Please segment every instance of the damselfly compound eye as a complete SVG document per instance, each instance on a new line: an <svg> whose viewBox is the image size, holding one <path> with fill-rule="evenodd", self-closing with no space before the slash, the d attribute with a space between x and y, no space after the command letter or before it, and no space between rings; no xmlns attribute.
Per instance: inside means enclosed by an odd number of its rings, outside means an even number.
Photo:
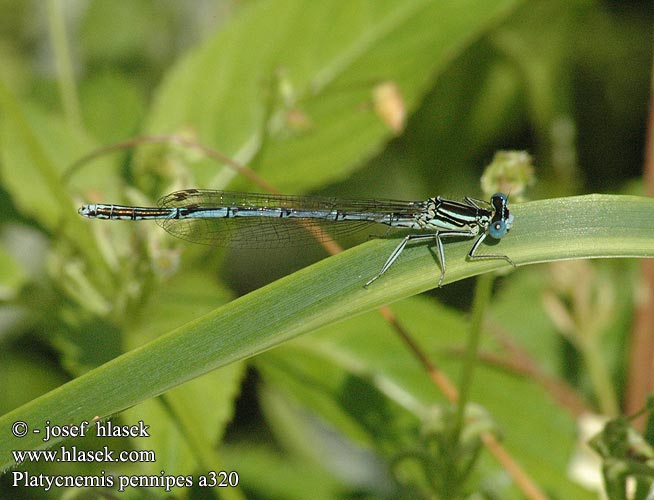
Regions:
<svg viewBox="0 0 654 500"><path fill-rule="evenodd" d="M501 220L492 223L490 226L488 231L490 236L496 239L501 239L505 235L507 231L507 227L505 221Z"/></svg>

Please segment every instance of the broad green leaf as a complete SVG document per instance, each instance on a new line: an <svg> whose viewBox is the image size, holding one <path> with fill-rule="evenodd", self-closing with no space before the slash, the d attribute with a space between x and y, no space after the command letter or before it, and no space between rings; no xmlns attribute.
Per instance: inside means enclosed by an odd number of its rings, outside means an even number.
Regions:
<svg viewBox="0 0 654 500"><path fill-rule="evenodd" d="M11 410L18 404L22 404L51 390L64 383L66 379L63 373L59 372L54 366L50 365L42 359L30 358L22 353L18 353L4 347L0 353L0 389L3 395L0 404L0 411L4 413Z"/></svg>
<svg viewBox="0 0 654 500"><path fill-rule="evenodd" d="M70 196L70 192L92 192L92 187L100 178L116 177L117 163L106 158L101 160L94 169L70 170L71 165L83 154L95 147L94 143L83 131L77 130L63 122L61 118L45 114L35 107L21 105L4 84L0 80L0 162L1 182L10 195L14 204L25 217L32 218L53 234L66 234L72 242L86 242L79 245L79 250L96 270L95 275L105 287L110 280L106 268L106 263L99 257L100 253L89 234L90 230L76 213L77 208ZM115 192L116 182L108 190L109 195Z"/></svg>
<svg viewBox="0 0 654 500"><path fill-rule="evenodd" d="M160 398L154 398L124 412L122 421L131 426L142 419L146 424L156 422L151 428L149 439L133 441L135 447L155 451L157 458L156 462L142 464L142 469L151 474L157 474L161 469L188 473L192 470L204 471L227 467L221 461L218 445L221 441L226 426L233 416L234 399L238 392L245 367L244 363L235 363L216 370L173 389Z"/></svg>
<svg viewBox="0 0 654 500"><path fill-rule="evenodd" d="M114 142L122 141L134 134L145 112L144 96L140 94L133 82L127 80L120 75L108 72L102 72L84 81L80 91L80 97L83 114L84 122L89 131L104 144L108 145Z"/></svg>
<svg viewBox="0 0 654 500"><path fill-rule="evenodd" d="M446 403L420 364L381 316L370 313L292 341L283 347L259 357L256 362L266 382L302 407L297 411L309 421L316 421L315 413L341 434L340 439L348 438L388 461L401 452L419 448L420 425L430 416L430 406ZM545 488L563 498L592 498L590 494L584 497L581 488L566 479L575 422L565 408L557 407L543 388L530 380L491 366L480 366L473 384L473 401L488 410L510 453ZM396 316L425 354L453 380L457 382L461 355L455 353L465 344L467 323L463 316L435 303L413 297L393 307ZM309 454L315 461L330 459L320 452L319 439L296 423L283 419L272 419L282 442L291 441L290 447L298 453ZM479 472L483 477L497 473L498 464L488 458ZM495 349L494 343L487 336L484 349ZM385 397L384 404L379 404L374 391ZM299 451L294 443L312 443Z"/></svg>
<svg viewBox="0 0 654 500"><path fill-rule="evenodd" d="M27 273L16 260L16 258L0 246L0 300L7 301L15 297L20 289L25 283L27 279Z"/></svg>
<svg viewBox="0 0 654 500"><path fill-rule="evenodd" d="M359 487L395 498L391 493L396 486L388 474L388 461L366 442L348 440L338 433L330 418L325 418L325 413L317 414L307 410L303 403L282 390L275 384L266 384L261 388L259 400L266 419L266 423L271 427L275 440L280 446L289 460L297 460L323 468L328 477L338 478L341 484L353 487ZM362 406L370 405L376 409L379 404L392 406L392 402L378 395L373 399L369 398L371 394L362 384L349 387L352 391L343 398L352 401L356 400ZM391 412L383 412L374 423L380 431L386 426L396 427L397 422L392 419L402 416ZM321 397L321 382L334 371L330 370L322 379L310 378L307 382L306 390L310 384L318 384L310 398ZM388 444L398 450L397 443L388 441ZM372 408L366 416L370 417L375 412ZM303 355L307 352L295 351L294 354ZM285 377L286 381L291 381L292 377ZM307 390L305 396L312 391Z"/></svg>
<svg viewBox="0 0 654 500"><path fill-rule="evenodd" d="M61 231L63 225L72 227L79 235L85 232L82 222L76 212L77 206L71 201L70 192L91 192L93 186L104 185L103 178L117 178L117 163L110 157L103 158L90 167L72 172L70 178L64 178L69 168L81 156L96 148L97 144L82 131L74 129L57 116L45 114L35 106L22 106L0 81L0 140L2 145L0 166L2 174L2 183L23 215L34 218L44 227L53 232ZM116 195L116 189L108 191L107 196Z"/></svg>
<svg viewBox="0 0 654 500"><path fill-rule="evenodd" d="M324 468L305 460L296 459L258 442L253 444L241 443L237 446L226 445L224 452L226 461L230 466L230 470L237 471L244 485L247 477L247 485L248 491L262 498L285 498L291 500L306 500L308 491L313 500L336 500L346 497L342 483L336 480L332 475L326 474Z"/></svg>
<svg viewBox="0 0 654 500"><path fill-rule="evenodd" d="M397 86L407 109L413 111L432 82L452 58L520 2L512 0L481 1L373 0L308 2L304 0L269 0L257 2L242 11L226 28L178 63L158 93L147 127L152 134L179 132L190 127L200 141L243 163L249 163L268 181L291 192L320 187L328 182L344 178L379 149L393 134L374 111L372 97L375 86L383 82L392 82ZM217 173L215 163L203 162L193 172L200 186L222 187L237 174L229 171Z"/></svg>

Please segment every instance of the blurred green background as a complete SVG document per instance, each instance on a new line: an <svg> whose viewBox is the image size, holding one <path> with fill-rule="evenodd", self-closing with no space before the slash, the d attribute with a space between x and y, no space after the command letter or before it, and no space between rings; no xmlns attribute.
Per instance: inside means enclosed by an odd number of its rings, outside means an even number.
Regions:
<svg viewBox="0 0 654 500"><path fill-rule="evenodd" d="M321 247L268 251L207 249L176 240L155 225L88 221L77 216L77 207L86 201L151 205L163 194L186 187L263 191L263 187L184 141L199 143L247 166L282 192L406 199L480 197L479 177L498 149L527 150L534 158L536 180L525 197L537 199L595 192L645 194L642 178L652 65L652 12L650 2L475 0L319 1L299 0L217 1L0 1L0 415L7 412L231 300L326 257ZM67 474L196 475L209 469L240 472L240 488L131 488L120 494L90 488L73 490L14 487L10 472L0 477L0 495L8 498L100 498L105 494L125 498L436 498L449 488L441 482L448 472L434 449L429 430L446 420L437 410L445 400L391 328L374 312L298 338L247 362L232 363L121 413L115 422L151 424L154 435L147 440L115 440L115 448L157 450L157 463L110 464L23 464L17 468L36 474ZM473 384L473 400L488 412L482 423L498 430L511 454L550 498L596 498L592 488L570 473L578 418L584 411L613 415L623 407L635 369L628 358L641 277L640 262L614 260L525 267L497 280L478 377ZM474 281L466 280L397 304L393 309L427 355L457 381ZM454 498L523 498L504 470L484 451ZM136 144L77 162L100 148L140 137ZM92 438L75 444L97 450L107 443Z"/></svg>

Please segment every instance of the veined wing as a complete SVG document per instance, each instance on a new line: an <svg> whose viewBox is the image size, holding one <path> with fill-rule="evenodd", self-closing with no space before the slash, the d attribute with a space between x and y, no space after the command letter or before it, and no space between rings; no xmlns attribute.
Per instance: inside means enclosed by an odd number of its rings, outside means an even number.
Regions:
<svg viewBox="0 0 654 500"><path fill-rule="evenodd" d="M159 206L163 208L176 208L205 213L212 209L229 208L222 217L194 217L161 219L156 222L172 235L196 243L220 246L234 246L246 248L268 248L305 245L311 241L324 241L355 232L376 223L383 223L393 217L410 217L420 210L422 203L393 200L349 199L315 196L265 194L191 189L172 193L159 200ZM315 215L310 217L282 216L284 211L300 210ZM338 220L337 214L360 214L365 220ZM234 213L247 211L250 216L235 216ZM274 216L276 209L281 209L278 216Z"/></svg>

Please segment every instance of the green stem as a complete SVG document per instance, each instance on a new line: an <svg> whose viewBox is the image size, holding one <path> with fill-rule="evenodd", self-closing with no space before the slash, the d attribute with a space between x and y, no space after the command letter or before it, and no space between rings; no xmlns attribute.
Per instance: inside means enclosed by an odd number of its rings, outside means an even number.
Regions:
<svg viewBox="0 0 654 500"><path fill-rule="evenodd" d="M83 125L75 81L69 46L66 33L65 21L63 14L63 6L61 0L48 0L48 12L49 30L57 71L59 89L63 105L64 111L69 123L73 126L81 129Z"/></svg>
<svg viewBox="0 0 654 500"><path fill-rule="evenodd" d="M480 276L477 280L470 324L470 332L464 358L464 363L461 377L457 410L453 435L453 443L459 442L464 423L465 415L465 410L468 400L474 374L478 361L478 353L485 310L490 300L492 285L494 277L493 273L487 273Z"/></svg>
<svg viewBox="0 0 654 500"><path fill-rule="evenodd" d="M613 384L604 359L600 350L597 342L592 341L590 342L585 342L582 348L582 351L590 379L602 413L614 417L619 415L619 405L615 395L615 389Z"/></svg>
<svg viewBox="0 0 654 500"><path fill-rule="evenodd" d="M490 300L492 285L494 277L491 272L480 276L477 280L470 324L470 332L466 349L461 377L458 400L450 444L450 449L453 456L450 464L457 465L460 447L461 435L465 421L465 411L469 398L470 390L472 386L474 373L478 360L478 353L481 337L482 324L486 307ZM446 478L447 483L443 490L444 498L457 498L459 493L461 484L460 471L454 466Z"/></svg>

